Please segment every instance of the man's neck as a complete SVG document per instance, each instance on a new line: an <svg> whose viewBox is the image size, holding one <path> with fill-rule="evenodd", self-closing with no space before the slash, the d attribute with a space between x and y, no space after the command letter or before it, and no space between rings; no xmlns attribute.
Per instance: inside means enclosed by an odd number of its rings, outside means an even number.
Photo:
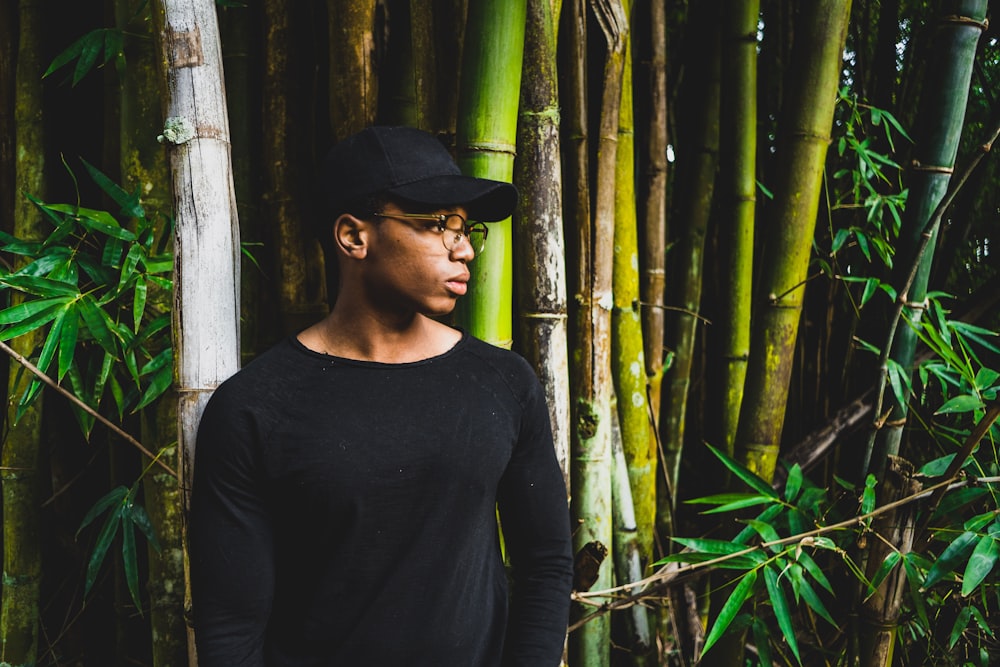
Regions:
<svg viewBox="0 0 1000 667"><path fill-rule="evenodd" d="M441 355L453 347L461 338L461 332L419 313L406 320L387 321L376 317L363 317L349 316L341 309L335 308L325 319L306 329L298 335L299 342L314 351L343 358L386 363L410 363Z"/></svg>

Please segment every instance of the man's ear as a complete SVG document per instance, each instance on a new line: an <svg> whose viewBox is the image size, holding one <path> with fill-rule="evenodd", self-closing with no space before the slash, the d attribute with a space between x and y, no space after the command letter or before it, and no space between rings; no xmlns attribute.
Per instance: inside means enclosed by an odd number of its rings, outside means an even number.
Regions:
<svg viewBox="0 0 1000 667"><path fill-rule="evenodd" d="M335 222L333 228L333 236L334 244L339 252L352 258L361 259L367 255L368 229L369 223L349 214L342 214Z"/></svg>

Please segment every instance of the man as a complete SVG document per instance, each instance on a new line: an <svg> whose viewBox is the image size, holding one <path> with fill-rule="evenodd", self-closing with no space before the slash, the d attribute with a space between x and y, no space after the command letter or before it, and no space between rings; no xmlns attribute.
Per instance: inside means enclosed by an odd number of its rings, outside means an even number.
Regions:
<svg viewBox="0 0 1000 667"><path fill-rule="evenodd" d="M485 222L509 217L517 196L511 184L462 176L444 146L431 135L408 127L371 127L343 141L329 152L322 175L330 223L323 239L336 257L340 289L328 317L273 347L219 387L205 410L198 435L190 529L194 625L200 667L337 665L467 667L506 665L550 666L559 664L568 615L572 565L566 493L554 453L544 394L529 365L515 353L491 346L441 322L467 290L470 263L486 238ZM501 538L512 567L510 591L501 551Z"/></svg>

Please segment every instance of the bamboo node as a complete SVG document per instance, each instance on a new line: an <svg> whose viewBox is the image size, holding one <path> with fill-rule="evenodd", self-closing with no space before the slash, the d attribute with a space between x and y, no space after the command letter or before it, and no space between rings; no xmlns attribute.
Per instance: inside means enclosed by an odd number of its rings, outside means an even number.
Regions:
<svg viewBox="0 0 1000 667"><path fill-rule="evenodd" d="M479 152L502 153L508 154L512 156L516 156L516 146L506 142L477 141L465 143L462 147L462 152Z"/></svg>
<svg viewBox="0 0 1000 667"><path fill-rule="evenodd" d="M909 168L913 171L932 173L951 174L955 173L953 167L938 165L926 165L917 160L913 160Z"/></svg>
<svg viewBox="0 0 1000 667"><path fill-rule="evenodd" d="M989 21L987 18L979 19L970 16L951 15L940 18L940 24L949 24L966 25L978 27L984 32L988 29Z"/></svg>
<svg viewBox="0 0 1000 667"><path fill-rule="evenodd" d="M519 317L526 319L537 319L560 320L567 320L567 313L555 313L533 312L521 312Z"/></svg>

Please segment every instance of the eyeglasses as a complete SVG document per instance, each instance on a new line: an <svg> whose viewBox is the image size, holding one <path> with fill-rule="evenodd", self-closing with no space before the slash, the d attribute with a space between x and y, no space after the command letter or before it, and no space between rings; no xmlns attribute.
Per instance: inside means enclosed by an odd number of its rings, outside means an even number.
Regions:
<svg viewBox="0 0 1000 667"><path fill-rule="evenodd" d="M435 229L441 236L444 247L450 252L456 249L464 239L468 241L476 254L482 253L489 230L483 222L469 222L461 215L456 213L448 214L442 214L374 213L373 217L421 220L426 220L435 224L426 226L428 230Z"/></svg>

